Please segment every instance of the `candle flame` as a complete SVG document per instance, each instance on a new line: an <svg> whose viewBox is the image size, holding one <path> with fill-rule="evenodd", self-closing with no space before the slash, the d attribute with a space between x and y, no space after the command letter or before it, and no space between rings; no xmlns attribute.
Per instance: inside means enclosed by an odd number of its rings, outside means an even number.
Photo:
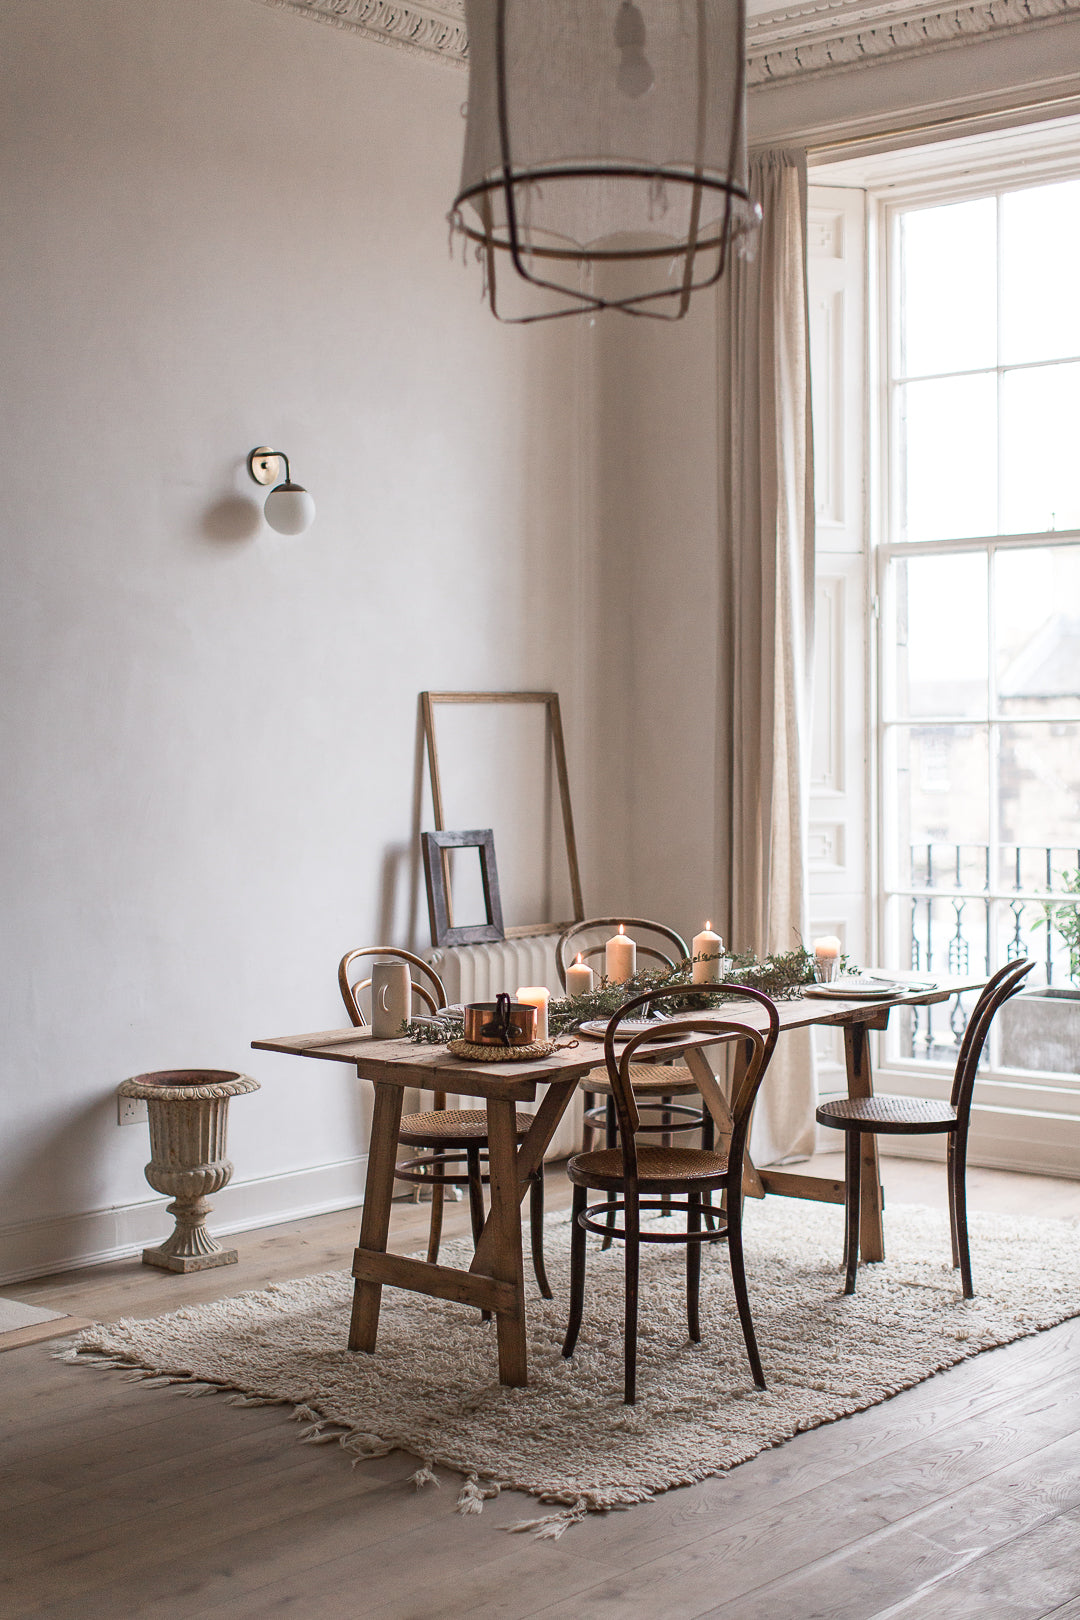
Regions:
<svg viewBox="0 0 1080 1620"><path fill-rule="evenodd" d="M625 926L620 923L619 926L619 934L625 934Z"/></svg>
<svg viewBox="0 0 1080 1620"><path fill-rule="evenodd" d="M705 927L705 931L707 932L711 931L711 920L706 920Z"/></svg>
<svg viewBox="0 0 1080 1620"><path fill-rule="evenodd" d="M581 965L583 960L582 953L578 952L576 959L576 965Z"/></svg>

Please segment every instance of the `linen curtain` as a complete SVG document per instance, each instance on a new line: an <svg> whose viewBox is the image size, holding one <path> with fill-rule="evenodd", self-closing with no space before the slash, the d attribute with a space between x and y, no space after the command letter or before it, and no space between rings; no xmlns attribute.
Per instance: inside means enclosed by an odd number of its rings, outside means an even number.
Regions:
<svg viewBox="0 0 1080 1620"><path fill-rule="evenodd" d="M774 150L751 161L751 189L764 214L755 257L735 258L719 287L719 489L721 572L718 704L718 893L728 899L723 936L731 949L767 954L792 949L807 937L806 832L810 741L814 571L814 522L806 258L806 154ZM781 1039L758 1102L752 1145L756 1163L807 1156L814 1149L816 1088L809 1032L794 1032Z"/></svg>

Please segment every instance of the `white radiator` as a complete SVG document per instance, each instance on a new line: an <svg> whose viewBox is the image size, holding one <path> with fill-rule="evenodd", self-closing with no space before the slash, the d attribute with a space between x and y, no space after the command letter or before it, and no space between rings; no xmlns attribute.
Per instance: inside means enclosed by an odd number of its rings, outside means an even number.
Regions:
<svg viewBox="0 0 1080 1620"><path fill-rule="evenodd" d="M558 934L542 934L490 943L432 949L426 953L426 959L443 980L450 1003L492 1000L498 993L507 992L513 995L519 986L547 986L553 995L562 995L554 957Z"/></svg>
<svg viewBox="0 0 1080 1620"><path fill-rule="evenodd" d="M555 946L559 934L551 933L481 944L430 949L424 956L443 981L449 1003L493 1000L498 993L514 994L519 986L547 986L553 996L562 995L555 962ZM562 1119L545 1156L549 1159L562 1159L581 1150L583 1103L579 1089ZM476 1107L476 1100L449 1098L447 1106ZM597 1048L598 1063L602 1065L602 1052Z"/></svg>

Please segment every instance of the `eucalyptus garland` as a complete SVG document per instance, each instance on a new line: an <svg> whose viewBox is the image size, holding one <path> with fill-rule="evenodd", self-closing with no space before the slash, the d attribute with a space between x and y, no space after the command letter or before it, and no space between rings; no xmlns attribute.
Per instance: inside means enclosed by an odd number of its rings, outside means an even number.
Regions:
<svg viewBox="0 0 1080 1620"><path fill-rule="evenodd" d="M751 953L726 957L721 982L707 995L679 996L678 990L691 987L693 960L686 959L673 968L644 969L625 982L613 983L602 977L594 991L572 997L552 998L548 1011L549 1032L554 1036L568 1034L587 1020L608 1020L623 1004L648 991L670 990L674 993L659 1004L664 1013L716 1007L737 998L740 988L754 988L777 1000L797 999L804 988L814 982L814 956L801 945L790 951L758 959ZM402 1025L402 1034L419 1043L440 1044L463 1037L463 1018L459 1010L450 1009L434 1018L415 1019ZM841 966L848 972L850 965L845 957Z"/></svg>

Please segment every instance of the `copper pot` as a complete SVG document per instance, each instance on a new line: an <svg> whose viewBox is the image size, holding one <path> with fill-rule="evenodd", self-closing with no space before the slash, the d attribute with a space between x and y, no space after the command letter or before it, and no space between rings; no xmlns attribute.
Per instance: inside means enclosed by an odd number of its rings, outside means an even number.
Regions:
<svg viewBox="0 0 1080 1620"><path fill-rule="evenodd" d="M469 1004L464 1007L464 1040L470 1043L483 1046L496 1045L514 1047L530 1045L536 1039L537 1009L533 1006L513 1002L508 994L503 993L493 1002Z"/></svg>

